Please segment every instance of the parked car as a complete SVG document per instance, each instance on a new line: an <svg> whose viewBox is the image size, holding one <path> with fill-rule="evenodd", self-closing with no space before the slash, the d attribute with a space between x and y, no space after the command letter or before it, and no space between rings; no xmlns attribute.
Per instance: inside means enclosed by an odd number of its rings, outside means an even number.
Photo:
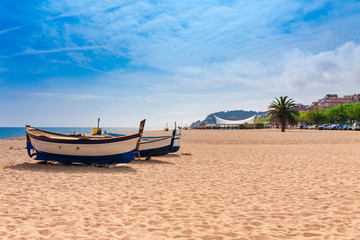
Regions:
<svg viewBox="0 0 360 240"><path fill-rule="evenodd" d="M336 130L343 130L344 125L342 124L336 124Z"/></svg>
<svg viewBox="0 0 360 240"><path fill-rule="evenodd" d="M328 124L322 124L324 125L319 125L318 128L318 130L325 130L327 128Z"/></svg>
<svg viewBox="0 0 360 240"><path fill-rule="evenodd" d="M354 123L352 127L352 130L360 130L360 123Z"/></svg>
<svg viewBox="0 0 360 240"><path fill-rule="evenodd" d="M330 130L335 130L337 126L336 124L332 124L327 128Z"/></svg>

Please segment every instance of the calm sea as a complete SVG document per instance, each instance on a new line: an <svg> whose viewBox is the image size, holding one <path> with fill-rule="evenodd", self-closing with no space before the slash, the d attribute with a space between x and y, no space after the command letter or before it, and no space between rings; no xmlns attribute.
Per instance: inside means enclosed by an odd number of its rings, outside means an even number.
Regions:
<svg viewBox="0 0 360 240"><path fill-rule="evenodd" d="M93 132L93 128L89 127L39 127L39 129L52 132L64 134L77 133L91 133ZM25 129L24 127L0 127L0 139L6 138L17 137L21 137L26 136ZM110 127L106 128L104 127L105 130L113 132L118 131L134 131L139 129L137 128L130 128Z"/></svg>

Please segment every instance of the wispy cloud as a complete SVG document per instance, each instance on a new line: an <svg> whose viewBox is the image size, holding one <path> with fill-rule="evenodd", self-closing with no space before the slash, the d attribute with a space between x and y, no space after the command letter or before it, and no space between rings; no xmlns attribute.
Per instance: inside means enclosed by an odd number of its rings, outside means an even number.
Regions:
<svg viewBox="0 0 360 240"><path fill-rule="evenodd" d="M22 25L21 25L5 29L4 29L0 31L0 35L3 34L13 31L20 29L29 25L31 24L24 24Z"/></svg>
<svg viewBox="0 0 360 240"><path fill-rule="evenodd" d="M92 61L85 57L83 58L79 56L83 56L82 55L76 52L71 52L67 54L72 57L74 61L68 61L70 60L65 61L59 60L53 60L55 59L49 60L53 63L58 64L70 65L86 69L96 72L107 74L103 71L95 68L88 63Z"/></svg>
<svg viewBox="0 0 360 240"><path fill-rule="evenodd" d="M276 34L278 37L277 41L281 40L281 36L286 37L281 41L287 41L289 31L300 37L308 39L306 26L317 29L322 28L309 21L299 25L303 16L324 6L326 1L316 1L316 3L302 4L290 4L286 1L279 1L268 3L265 8L263 2L236 2L230 5L213 3L209 4L191 4L191 10L186 11L190 5L185 3L163 2L156 5L144 2L136 2L125 4L113 3L109 5L101 2L96 3L90 8L84 9L81 1L75 4L65 1L49 2L49 8L57 12L62 11L81 16L78 23L68 26L69 33L76 31L89 41L113 46L113 54L124 54L123 50L126 48L128 57L138 64L146 64L159 68L170 65L176 59L178 63L184 65L190 61L194 63L200 60L210 61L214 59L232 56L234 57L240 53L252 52L268 42L268 38ZM207 60L209 49L211 49L212 57ZM279 31L281 26L287 26L284 32Z"/></svg>
<svg viewBox="0 0 360 240"><path fill-rule="evenodd" d="M32 24L36 24L41 23L47 21L55 20L61 18L67 17L71 17L73 16L69 15L62 14L57 16L52 17L44 18L46 19L33 20L28 23L12 27L6 29L0 30L0 35L3 34L18 30L23 28L27 27Z"/></svg>
<svg viewBox="0 0 360 240"><path fill-rule="evenodd" d="M0 73L9 71L9 69L0 67Z"/></svg>
<svg viewBox="0 0 360 240"><path fill-rule="evenodd" d="M28 49L23 52L15 54L8 56L4 56L7 57L13 57L25 55L30 55L45 54L63 52L80 51L84 51L98 49L105 49L108 47L104 46L84 46L80 47L70 47L64 48L50 49L44 50Z"/></svg>
<svg viewBox="0 0 360 240"><path fill-rule="evenodd" d="M305 48L312 51L320 47L325 51L351 40L352 36L345 33L340 43L331 26L341 23L346 24L348 20L339 14L332 14L334 8L340 11L349 5L360 8L353 3L342 3L330 1L300 2L290 4L285 0L266 2L266 8L263 1L251 2L237 1L230 3L215 2L199 4L173 1L153 4L149 2L135 1L128 3L110 2L94 2L91 7L84 7L87 1L53 1L49 0L42 10L56 17L46 19L51 20L68 16L74 17L60 22L44 21L38 26L44 29L41 37L46 38L55 43L61 42L69 47L46 50L30 50L34 47L14 55L53 53L67 51L73 46L79 46L81 42L96 46L106 46L106 55L110 56L127 58L132 65L144 66L167 71L172 71L181 67L205 65L225 61L229 59L247 58L252 60L277 58L280 51L290 51L294 48ZM320 10L325 11L324 17L315 21L306 16ZM353 15L352 21L360 20L360 16Z"/></svg>
<svg viewBox="0 0 360 240"><path fill-rule="evenodd" d="M98 99L102 99L109 98L109 96L100 95L88 94L77 93L77 94L62 93L44 92L30 92L26 94L28 94L33 96L46 97L51 97L60 98L65 100L69 99L74 100L83 100Z"/></svg>

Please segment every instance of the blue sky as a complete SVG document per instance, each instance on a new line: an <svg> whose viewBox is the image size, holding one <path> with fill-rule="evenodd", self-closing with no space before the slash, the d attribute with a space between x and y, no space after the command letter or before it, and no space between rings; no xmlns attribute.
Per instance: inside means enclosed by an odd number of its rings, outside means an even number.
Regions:
<svg viewBox="0 0 360 240"><path fill-rule="evenodd" d="M274 97L288 95L297 102L310 104L328 93L347 94L360 93L360 1L292 1L288 0L258 1L87 1L80 0L27 1L3 0L0 4L0 103L1 111L0 126L22 126L29 124L36 126L96 126L97 117L101 117L103 126L136 127L141 119L146 118L148 128L161 128L176 121L185 125L204 118L210 113L225 110L244 110L265 111Z"/></svg>

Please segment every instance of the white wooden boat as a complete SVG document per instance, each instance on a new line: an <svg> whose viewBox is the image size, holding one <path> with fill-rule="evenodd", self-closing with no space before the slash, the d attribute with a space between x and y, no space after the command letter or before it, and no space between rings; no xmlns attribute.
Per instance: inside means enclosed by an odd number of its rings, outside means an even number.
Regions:
<svg viewBox="0 0 360 240"><path fill-rule="evenodd" d="M76 135L74 134L70 135L54 133L41 130L28 125L26 126L27 142L27 151L29 156L35 160L65 162L92 163L104 164L125 163L131 162L134 158L138 156L138 152L145 123L144 119L140 124L139 132L132 135L122 136L116 137L107 135L95 136Z"/></svg>
<svg viewBox="0 0 360 240"><path fill-rule="evenodd" d="M149 158L152 156L160 156L168 154L172 150L175 138L176 130L175 128L171 136L143 136L140 142L139 152L140 156L140 157L144 157Z"/></svg>
<svg viewBox="0 0 360 240"><path fill-rule="evenodd" d="M179 134L176 134L176 122L175 124L175 128L173 131L172 135L162 136L142 136L140 143L139 150L139 156L137 157L145 157L148 159L153 156L161 156L165 155L169 153L177 152L180 147L180 145L181 129ZM111 133L110 132L106 134L108 134L112 136L122 136L121 134Z"/></svg>

